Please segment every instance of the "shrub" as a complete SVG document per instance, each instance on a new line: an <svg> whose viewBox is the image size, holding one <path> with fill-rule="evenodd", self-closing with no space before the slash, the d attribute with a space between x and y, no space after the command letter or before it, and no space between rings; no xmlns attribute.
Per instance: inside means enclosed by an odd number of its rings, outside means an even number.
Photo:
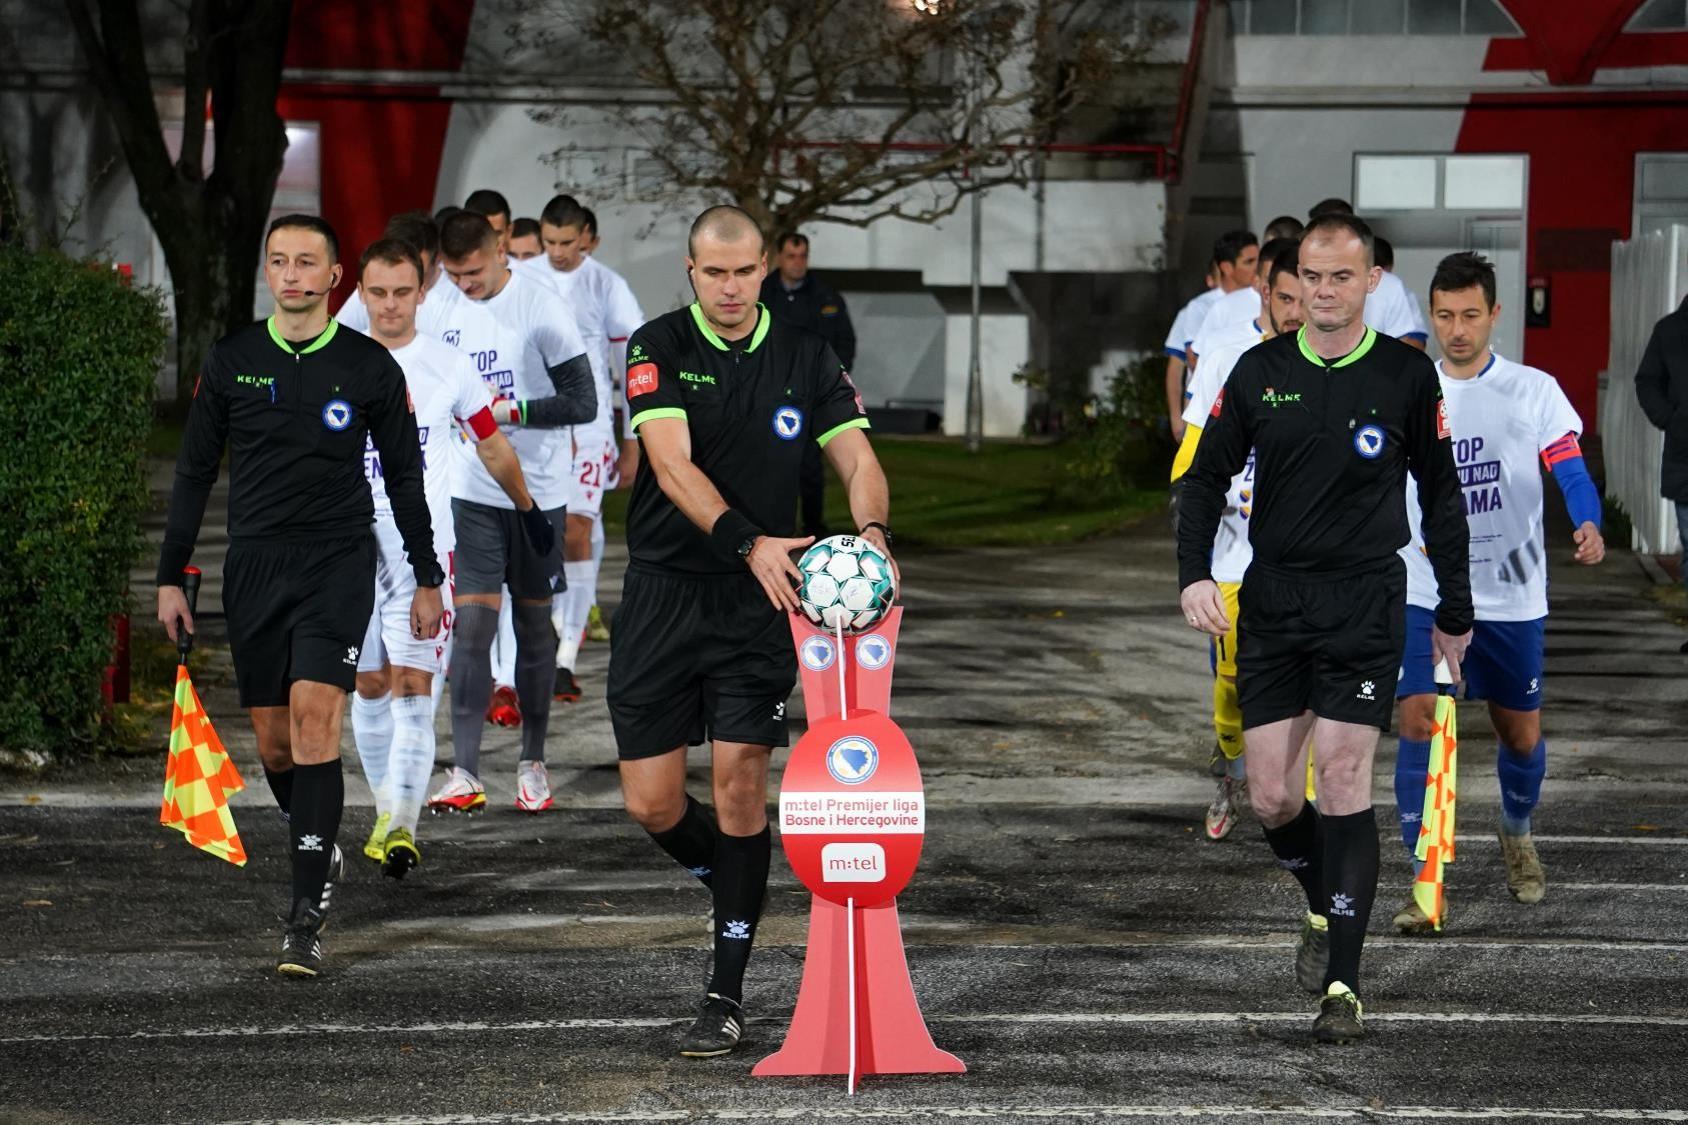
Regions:
<svg viewBox="0 0 1688 1125"><path fill-rule="evenodd" d="M159 293L127 287L110 268L52 251L0 245L0 510L7 514L0 542L0 605L6 606L6 627L0 631L0 748L12 757L94 743L100 732L102 672L112 656L111 616L128 609L127 578L144 545L140 524L149 502L142 455L151 424L154 379L167 336Z"/></svg>
<svg viewBox="0 0 1688 1125"><path fill-rule="evenodd" d="M1173 452L1166 424L1164 389L1164 360L1158 355L1148 355L1118 370L1109 380L1103 396L1092 399L1083 412L1083 424L1071 428L1070 455L1065 476L1068 486L1083 495L1098 492L1109 494L1166 485Z"/></svg>

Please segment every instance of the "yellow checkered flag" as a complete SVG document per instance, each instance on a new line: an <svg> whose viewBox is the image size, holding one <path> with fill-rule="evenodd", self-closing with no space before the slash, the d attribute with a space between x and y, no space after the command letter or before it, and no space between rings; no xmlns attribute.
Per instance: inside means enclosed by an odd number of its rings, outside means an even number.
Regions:
<svg viewBox="0 0 1688 1125"><path fill-rule="evenodd" d="M1421 825L1415 853L1422 866L1413 886L1414 899L1436 930L1440 931L1445 907L1444 878L1446 865L1454 861L1457 784L1457 712L1453 686L1447 664L1444 660L1436 669L1436 680L1445 690L1439 691L1433 723L1429 765Z"/></svg>

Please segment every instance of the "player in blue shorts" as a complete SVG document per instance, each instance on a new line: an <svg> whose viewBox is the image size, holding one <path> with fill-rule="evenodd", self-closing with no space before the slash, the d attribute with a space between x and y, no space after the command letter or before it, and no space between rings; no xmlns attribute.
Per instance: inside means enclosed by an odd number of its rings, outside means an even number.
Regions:
<svg viewBox="0 0 1688 1125"><path fill-rule="evenodd" d="M1592 566L1604 558L1600 494L1587 472L1577 441L1583 424L1553 376L1495 355L1489 342L1499 314L1494 267L1477 253L1459 252L1441 260L1429 290L1433 324L1443 355L1437 366L1450 421L1470 536L1470 581L1476 619L1472 641L1462 664L1467 698L1487 700L1495 733L1502 808L1500 838L1510 892L1521 903L1537 903L1545 894L1545 875L1530 832L1546 769L1546 746L1541 733L1544 631L1548 609L1540 459L1562 491L1574 526L1575 562ZM1438 591L1418 525L1417 507L1409 480L1408 509L1415 537L1402 552L1409 572L1406 639L1398 688L1400 737L1395 784L1403 840L1411 857L1419 834L1436 697L1430 635ZM1429 920L1410 897L1392 923L1403 933L1430 933Z"/></svg>

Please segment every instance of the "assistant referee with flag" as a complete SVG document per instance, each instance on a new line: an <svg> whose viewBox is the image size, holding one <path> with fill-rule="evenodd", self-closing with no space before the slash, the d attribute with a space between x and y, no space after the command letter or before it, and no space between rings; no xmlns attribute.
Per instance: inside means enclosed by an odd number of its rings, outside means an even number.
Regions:
<svg viewBox="0 0 1688 1125"><path fill-rule="evenodd" d="M359 651L372 610L376 560L372 495L363 470L367 435L379 453L394 515L417 579L410 626L418 638L438 633L443 573L434 551L417 432L402 371L385 348L330 318L324 302L341 277L336 234L319 216L287 215L273 221L266 240L264 269L276 306L275 314L213 344L196 387L176 468L158 574L158 616L172 639L195 628L181 585L225 447L230 455L229 548L223 576L223 600L241 705L249 710L268 781L290 823L291 894L278 972L311 978L322 970L321 929L342 856L335 842L342 811L343 787L339 747L346 696L354 687Z"/></svg>

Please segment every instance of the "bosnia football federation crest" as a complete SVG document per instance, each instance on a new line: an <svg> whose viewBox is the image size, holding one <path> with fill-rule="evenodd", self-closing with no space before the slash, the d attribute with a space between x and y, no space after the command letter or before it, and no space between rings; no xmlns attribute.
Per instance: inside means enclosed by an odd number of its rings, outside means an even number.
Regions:
<svg viewBox="0 0 1688 1125"><path fill-rule="evenodd" d="M828 750L826 756L827 769L833 778L842 784L851 785L861 784L870 779L878 768L879 752L874 743L861 736L852 735L838 740Z"/></svg>
<svg viewBox="0 0 1688 1125"><path fill-rule="evenodd" d="M1369 424L1356 429L1353 441L1356 452L1368 460L1377 458L1383 451L1385 443L1385 436L1381 428L1375 425Z"/></svg>
<svg viewBox="0 0 1688 1125"><path fill-rule="evenodd" d="M774 412L772 422L773 429L777 436L786 441L795 440L801 433L803 426L803 414L798 408L787 405L779 408Z"/></svg>
<svg viewBox="0 0 1688 1125"><path fill-rule="evenodd" d="M891 647L884 637L877 634L870 634L860 638L856 643L855 651L856 661L861 667L870 671L876 671L886 666L890 660L892 652Z"/></svg>
<svg viewBox="0 0 1688 1125"><path fill-rule="evenodd" d="M353 416L353 411L348 403L340 399L333 399L325 404L322 411L322 418L324 425L332 431L339 432L344 431L351 423Z"/></svg>
<svg viewBox="0 0 1688 1125"><path fill-rule="evenodd" d="M835 649L832 640L824 636L817 636L808 637L799 648L799 655L804 667L816 672L824 671L833 665L835 657Z"/></svg>

